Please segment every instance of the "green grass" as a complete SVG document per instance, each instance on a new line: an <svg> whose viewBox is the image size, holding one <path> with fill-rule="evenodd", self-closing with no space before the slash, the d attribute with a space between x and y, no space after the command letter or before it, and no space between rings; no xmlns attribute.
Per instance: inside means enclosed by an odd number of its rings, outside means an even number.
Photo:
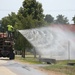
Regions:
<svg viewBox="0 0 75 75"><path fill-rule="evenodd" d="M36 64L41 64L41 63L38 59L33 57L33 55L28 55L30 56L26 56L26 58L24 58L16 56L15 60L17 60L25 63Z"/></svg>
<svg viewBox="0 0 75 75"><path fill-rule="evenodd" d="M75 62L75 60L70 60L72 61L65 60L67 61L63 60L65 61L58 61L56 62L58 63L54 64L48 66L40 67L46 70L54 71L62 73L65 73L67 75L75 75L75 65L73 66L67 65L68 62ZM42 64L42 62L39 62L39 60L33 57L35 56L32 55L28 55L30 56L26 56L26 58L21 58L23 57L16 56L16 59L14 59L25 63L36 64Z"/></svg>
<svg viewBox="0 0 75 75"><path fill-rule="evenodd" d="M57 63L55 64L43 67L41 67L47 70L59 72L64 73L67 75L75 75L75 65L73 66L67 65L68 61L57 61ZM75 60L71 60L73 61L69 61L71 62L75 62Z"/></svg>

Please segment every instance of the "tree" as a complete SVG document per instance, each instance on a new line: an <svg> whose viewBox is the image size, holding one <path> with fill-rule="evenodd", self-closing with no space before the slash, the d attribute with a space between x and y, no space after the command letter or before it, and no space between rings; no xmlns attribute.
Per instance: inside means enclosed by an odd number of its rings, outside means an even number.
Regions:
<svg viewBox="0 0 75 75"><path fill-rule="evenodd" d="M0 28L2 24L2 20L0 20Z"/></svg>
<svg viewBox="0 0 75 75"><path fill-rule="evenodd" d="M72 20L74 23L75 25L75 15L72 19Z"/></svg>
<svg viewBox="0 0 75 75"><path fill-rule="evenodd" d="M7 14L9 15L3 18L2 19L2 24L4 27L6 31L6 28L8 24L14 25L13 26L14 28L16 21L17 23L18 18L17 20L17 15L13 12L10 13L12 14Z"/></svg>
<svg viewBox="0 0 75 75"><path fill-rule="evenodd" d="M46 15L44 20L48 23L53 23L54 22L54 18L50 15L48 14Z"/></svg>
<svg viewBox="0 0 75 75"><path fill-rule="evenodd" d="M42 25L44 17L43 13L42 4L38 2L35 1L37 0L24 0L23 5L24 6L20 8L18 12L18 16L20 17L20 15L23 16L22 21L24 17L26 20L26 18L29 19L29 18L34 21L30 21L32 22L31 26L30 25L29 21L28 24L29 22L28 27L29 25L32 29L34 26L33 26L35 23L36 27ZM20 18L19 18L20 20L22 19Z"/></svg>
<svg viewBox="0 0 75 75"><path fill-rule="evenodd" d="M29 43L27 39L23 38L25 37L23 36L19 33L17 34L19 34L17 40L15 40L15 49L21 51L22 53L22 57L25 58L25 55L26 49L32 50L31 49L33 46Z"/></svg>
<svg viewBox="0 0 75 75"><path fill-rule="evenodd" d="M55 19L55 23L60 24L68 24L69 23L67 17L65 17L62 15L58 15L56 21Z"/></svg>

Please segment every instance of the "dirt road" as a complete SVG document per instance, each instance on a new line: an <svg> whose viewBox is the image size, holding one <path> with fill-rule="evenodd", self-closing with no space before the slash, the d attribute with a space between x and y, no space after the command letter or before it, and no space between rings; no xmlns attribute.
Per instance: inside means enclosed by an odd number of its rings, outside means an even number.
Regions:
<svg viewBox="0 0 75 75"><path fill-rule="evenodd" d="M13 60L4 59L0 59L0 75L48 75L44 73L41 73L43 72L38 70L34 68L33 68L30 66L23 64L20 63Z"/></svg>
<svg viewBox="0 0 75 75"><path fill-rule="evenodd" d="M46 70L39 68L39 66L43 66L43 65L32 65L27 63L18 62L13 60L10 60L6 58L0 58L0 75L65 75L65 74L62 74L60 72L54 72L54 71L52 72L52 71L46 71ZM44 66L45 66L45 65Z"/></svg>

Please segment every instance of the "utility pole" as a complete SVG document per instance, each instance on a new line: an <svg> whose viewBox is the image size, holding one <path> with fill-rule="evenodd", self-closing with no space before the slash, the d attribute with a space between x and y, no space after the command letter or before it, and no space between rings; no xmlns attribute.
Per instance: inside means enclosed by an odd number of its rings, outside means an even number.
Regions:
<svg viewBox="0 0 75 75"><path fill-rule="evenodd" d="M70 60L70 41L68 41L68 60Z"/></svg>
<svg viewBox="0 0 75 75"><path fill-rule="evenodd" d="M71 66L75 65L75 63L74 62L70 62L70 58L71 60L70 56L72 55L70 53L71 49L70 51L71 47L70 49L71 45L70 41L68 41L68 65L73 65Z"/></svg>

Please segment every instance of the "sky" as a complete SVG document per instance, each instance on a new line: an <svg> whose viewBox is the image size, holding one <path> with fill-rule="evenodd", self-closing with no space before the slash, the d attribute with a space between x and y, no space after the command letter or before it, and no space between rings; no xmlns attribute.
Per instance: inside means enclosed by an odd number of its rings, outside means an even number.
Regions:
<svg viewBox="0 0 75 75"><path fill-rule="evenodd" d="M46 14L50 14L51 15L56 19L56 15L57 17L60 13L60 16L62 13L63 16L68 18L70 23L73 23L72 18L73 17L75 16L75 0L35 0L42 4L42 7L44 11L43 13L46 15ZM12 12L13 12L17 13L19 9L22 5L22 2L25 0L0 0L0 19L6 16Z"/></svg>

